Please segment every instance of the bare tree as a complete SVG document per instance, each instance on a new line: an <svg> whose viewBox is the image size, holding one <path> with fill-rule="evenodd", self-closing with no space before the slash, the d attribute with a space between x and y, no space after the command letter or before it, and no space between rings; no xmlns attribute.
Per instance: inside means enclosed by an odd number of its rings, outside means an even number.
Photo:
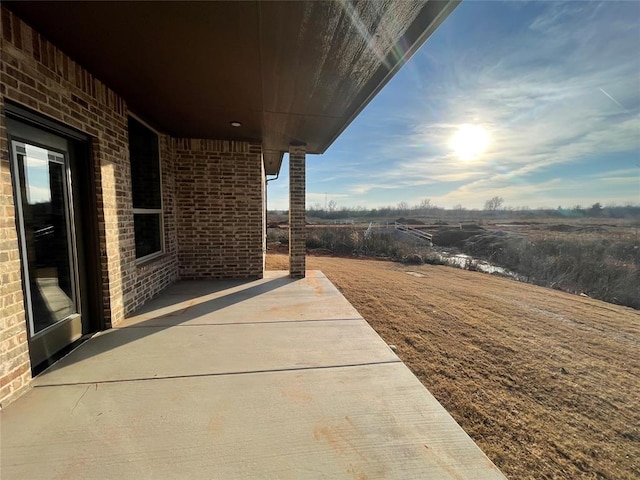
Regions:
<svg viewBox="0 0 640 480"><path fill-rule="evenodd" d="M330 200L328 204L328 210L329 212L333 212L337 210L337 202L334 200Z"/></svg>
<svg viewBox="0 0 640 480"><path fill-rule="evenodd" d="M424 198L426 199L421 200L419 207L422 210L429 210L432 208L431 201L429 198Z"/></svg>
<svg viewBox="0 0 640 480"><path fill-rule="evenodd" d="M494 196L494 197L486 201L485 204L484 209L490 211L495 211L499 210L502 206L504 202L503 198L499 196Z"/></svg>

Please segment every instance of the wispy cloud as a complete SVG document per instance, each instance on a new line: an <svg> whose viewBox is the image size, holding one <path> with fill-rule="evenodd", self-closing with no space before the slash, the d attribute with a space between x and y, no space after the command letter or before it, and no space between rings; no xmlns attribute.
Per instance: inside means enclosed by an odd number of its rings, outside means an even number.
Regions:
<svg viewBox="0 0 640 480"><path fill-rule="evenodd" d="M640 197L640 65L639 50L640 6L637 2L463 2L444 24L323 156L307 158L308 204L324 204L325 195L343 205L385 205L428 198L442 206L482 207L486 199L501 194L509 205L550 206L595 203L637 203ZM486 153L476 161L462 162L452 153L448 141L461 123L478 123L490 131L491 141ZM287 172L269 188L270 202L277 201L274 208L287 208Z"/></svg>
<svg viewBox="0 0 640 480"><path fill-rule="evenodd" d="M331 200L332 199L340 199L347 198L349 194L339 194L333 193L329 196L327 192L307 192L306 197L307 203L312 202L310 203L321 202L324 204L325 199Z"/></svg>

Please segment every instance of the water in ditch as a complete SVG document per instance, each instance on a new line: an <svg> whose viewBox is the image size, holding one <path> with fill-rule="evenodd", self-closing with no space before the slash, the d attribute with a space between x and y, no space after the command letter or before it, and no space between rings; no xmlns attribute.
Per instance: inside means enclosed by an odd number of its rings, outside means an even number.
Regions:
<svg viewBox="0 0 640 480"><path fill-rule="evenodd" d="M491 274L496 274L512 278L521 281L526 281L526 277L502 267L494 265L489 262L461 253L456 253L437 251L433 253L444 263L448 265L468 270L473 270Z"/></svg>

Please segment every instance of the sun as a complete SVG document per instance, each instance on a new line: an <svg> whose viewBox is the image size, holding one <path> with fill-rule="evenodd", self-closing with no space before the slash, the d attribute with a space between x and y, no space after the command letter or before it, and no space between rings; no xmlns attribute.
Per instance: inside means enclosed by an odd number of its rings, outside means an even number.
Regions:
<svg viewBox="0 0 640 480"><path fill-rule="evenodd" d="M459 127L457 131L452 137L449 144L459 158L464 161L474 160L483 154L486 150L489 144L489 136L487 130L478 125L464 124Z"/></svg>

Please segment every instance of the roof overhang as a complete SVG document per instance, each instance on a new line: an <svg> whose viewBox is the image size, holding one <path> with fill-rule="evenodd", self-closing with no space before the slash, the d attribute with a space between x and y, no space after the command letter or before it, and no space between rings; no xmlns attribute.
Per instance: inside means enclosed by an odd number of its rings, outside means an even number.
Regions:
<svg viewBox="0 0 640 480"><path fill-rule="evenodd" d="M278 173L282 156L291 143L305 143L310 154L322 154L375 95L450 13L459 1L341 1L330 2L54 2L4 1L7 7L95 75L125 99L133 112L161 130L175 137L220 138L258 141L262 142L266 174ZM231 121L240 121L241 127L232 127Z"/></svg>

